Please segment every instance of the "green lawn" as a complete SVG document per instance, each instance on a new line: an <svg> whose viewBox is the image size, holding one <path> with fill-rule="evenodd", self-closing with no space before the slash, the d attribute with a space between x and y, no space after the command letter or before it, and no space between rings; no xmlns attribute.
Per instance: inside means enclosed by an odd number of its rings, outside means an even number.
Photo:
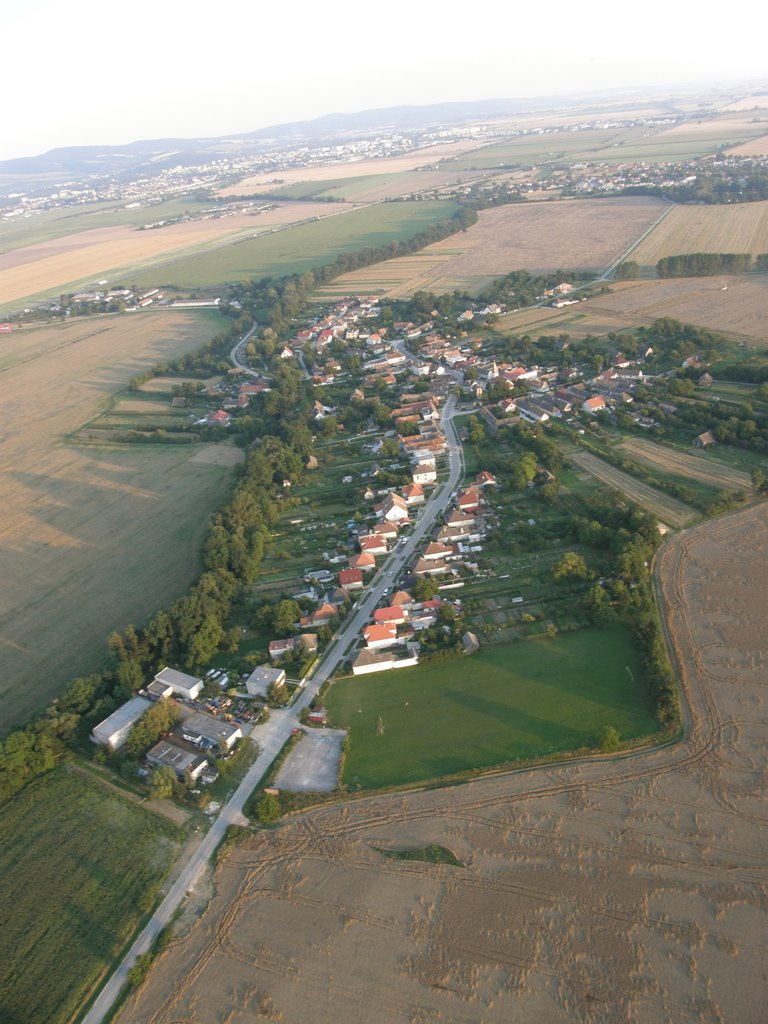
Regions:
<svg viewBox="0 0 768 1024"><path fill-rule="evenodd" d="M395 240L406 240L432 224L450 218L458 207L452 202L420 201L378 204L224 245L212 251L169 261L161 267L131 275L131 282L139 284L173 283L185 287L213 286L233 281L302 272L333 260L341 253L379 246Z"/></svg>
<svg viewBox="0 0 768 1024"><path fill-rule="evenodd" d="M501 647L485 648L470 658L424 664L419 667L349 678L333 683L326 700L334 726L350 728L351 743L344 770L344 781L351 789L400 785L518 760L533 759L595 745L598 731L602 725L613 725L625 740L653 733L657 727L642 695L642 671L628 632L622 627L608 630L587 629L547 639L527 640Z"/></svg>
<svg viewBox="0 0 768 1024"><path fill-rule="evenodd" d="M0 915L4 923L0 933L0 1020L5 1024L62 1024L73 1020L134 931L178 849L176 832L141 808L62 768L33 781L0 810Z"/></svg>

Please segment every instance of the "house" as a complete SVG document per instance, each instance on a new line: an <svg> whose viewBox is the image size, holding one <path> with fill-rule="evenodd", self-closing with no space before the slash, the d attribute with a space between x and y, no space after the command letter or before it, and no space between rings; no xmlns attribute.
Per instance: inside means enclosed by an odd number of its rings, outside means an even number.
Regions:
<svg viewBox="0 0 768 1024"><path fill-rule="evenodd" d="M208 761L204 756L195 751L183 747L179 744L162 738L146 755L147 762L156 767L169 767L173 769L179 781L196 780L208 766Z"/></svg>
<svg viewBox="0 0 768 1024"><path fill-rule="evenodd" d="M364 583L363 576L363 570L360 568L350 568L339 572L339 585L347 590L362 589Z"/></svg>
<svg viewBox="0 0 768 1024"><path fill-rule="evenodd" d="M165 667L155 675L153 682L170 689L172 693L189 700L195 700L203 688L203 681L199 679L169 667Z"/></svg>
<svg viewBox="0 0 768 1024"><path fill-rule="evenodd" d="M378 518L386 520L388 522L402 522L408 519L408 508L404 499L398 495L393 493L388 495L382 503L374 505L374 510Z"/></svg>
<svg viewBox="0 0 768 1024"><path fill-rule="evenodd" d="M417 483L413 483L403 488L403 496L408 506L419 505L425 503L425 496L422 487Z"/></svg>
<svg viewBox="0 0 768 1024"><path fill-rule="evenodd" d="M477 476L475 480L475 486L477 487L484 488L490 486L497 486L497 480L489 471L481 471Z"/></svg>
<svg viewBox="0 0 768 1024"><path fill-rule="evenodd" d="M368 572L374 569L376 564L374 555L367 552L362 552L361 554L354 556L349 559L349 569L357 569Z"/></svg>
<svg viewBox="0 0 768 1024"><path fill-rule="evenodd" d="M214 717L211 715L200 712L187 717L175 730L180 734L182 739L194 746L201 747L215 748L223 752L231 750L242 736L242 731L239 726Z"/></svg>
<svg viewBox="0 0 768 1024"><path fill-rule="evenodd" d="M386 538L381 536L368 534L360 537L359 540L361 551L372 555L382 554L386 554L388 548Z"/></svg>
<svg viewBox="0 0 768 1024"><path fill-rule="evenodd" d="M694 438L692 443L695 448L706 448L716 443L716 437L712 431L706 431Z"/></svg>
<svg viewBox="0 0 768 1024"><path fill-rule="evenodd" d="M123 704L104 720L94 727L91 734L91 739L95 744L106 746L112 750L117 750L125 743L132 728L152 705L150 700L137 696Z"/></svg>
<svg viewBox="0 0 768 1024"><path fill-rule="evenodd" d="M436 465L434 461L423 462L412 470L412 480L414 484L419 485L429 484L436 482L437 476L436 469Z"/></svg>
<svg viewBox="0 0 768 1024"><path fill-rule="evenodd" d="M211 412L206 416L205 421L206 425L213 427L229 427L231 420L231 416L221 408L215 412Z"/></svg>
<svg viewBox="0 0 768 1024"><path fill-rule="evenodd" d="M476 511L479 507L480 500L478 491L473 486L461 492L458 497L457 502L458 507L461 511L466 512Z"/></svg>
<svg viewBox="0 0 768 1024"><path fill-rule="evenodd" d="M263 666L259 666L251 672L246 681L246 687L247 691L250 696L266 697L271 685L280 686L285 685L286 677L285 669L272 668Z"/></svg>
<svg viewBox="0 0 768 1024"><path fill-rule="evenodd" d="M418 576L433 575L438 575L448 571L448 567L444 560L437 559L435 560L429 560L425 558L421 558L417 562L412 571L414 575Z"/></svg>
<svg viewBox="0 0 768 1024"><path fill-rule="evenodd" d="M392 607L398 607L409 608L413 603L413 599L407 591L399 590L392 597L390 602Z"/></svg>
<svg viewBox="0 0 768 1024"><path fill-rule="evenodd" d="M276 640L271 641L268 646L269 655L271 660L278 660L288 655L293 653L297 640L294 636L289 638Z"/></svg>
<svg viewBox="0 0 768 1024"><path fill-rule="evenodd" d="M398 532L398 528L397 524L389 522L383 522L373 527L371 533L391 541L397 538Z"/></svg>
<svg viewBox="0 0 768 1024"><path fill-rule="evenodd" d="M324 602L309 616L303 617L299 620L301 628L314 627L318 627L326 625L337 615L337 608L328 602Z"/></svg>
<svg viewBox="0 0 768 1024"><path fill-rule="evenodd" d="M398 643L396 625L388 623L378 623L364 627L363 636L367 648L376 650L386 647L392 646Z"/></svg>
<svg viewBox="0 0 768 1024"><path fill-rule="evenodd" d="M698 380L697 383L699 387L711 387L714 382L714 378L710 374L705 372Z"/></svg>
<svg viewBox="0 0 768 1024"><path fill-rule="evenodd" d="M423 556L423 560L430 561L444 560L454 556L454 549L439 542L432 542L424 549Z"/></svg>
<svg viewBox="0 0 768 1024"><path fill-rule="evenodd" d="M384 623L399 624L405 622L407 617L405 610L402 606L388 606L390 607L379 608L374 611L374 622L378 624Z"/></svg>
<svg viewBox="0 0 768 1024"><path fill-rule="evenodd" d="M418 664L418 656L413 653L401 658L396 658L389 652L362 649L352 662L352 673L356 675L414 666Z"/></svg>
<svg viewBox="0 0 768 1024"><path fill-rule="evenodd" d="M584 402L582 406L582 411L589 413L590 415L594 415L600 412L604 411L608 408L606 400L602 395L595 395Z"/></svg>

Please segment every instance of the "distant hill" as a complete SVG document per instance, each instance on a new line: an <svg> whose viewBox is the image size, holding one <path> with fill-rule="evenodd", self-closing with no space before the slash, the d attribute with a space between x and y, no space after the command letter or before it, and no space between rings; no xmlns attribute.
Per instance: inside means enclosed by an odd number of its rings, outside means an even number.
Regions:
<svg viewBox="0 0 768 1024"><path fill-rule="evenodd" d="M640 92L625 91L565 97L559 96L518 99L493 99L378 108L351 113L336 112L315 119L274 125L243 134L201 138L140 140L122 145L85 146L57 148L41 155L0 161L0 182L5 188L30 186L35 180L47 182L97 175L127 178L141 171L182 164L194 165L215 159L261 153L294 141L336 141L358 134L362 136L381 129L396 127L409 131L440 125L446 126L544 110L604 109L621 97L625 107L640 99Z"/></svg>

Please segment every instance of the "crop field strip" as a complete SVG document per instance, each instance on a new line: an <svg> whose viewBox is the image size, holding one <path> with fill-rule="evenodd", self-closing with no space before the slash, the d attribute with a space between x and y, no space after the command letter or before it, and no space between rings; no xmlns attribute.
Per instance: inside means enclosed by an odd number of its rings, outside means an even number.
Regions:
<svg viewBox="0 0 768 1024"><path fill-rule="evenodd" d="M256 215L240 214L230 217L183 223L142 232L124 224L113 224L105 227L83 228L84 218L77 220L80 230L65 236L53 235L25 247L19 247L0 255L0 308L17 308L21 298L30 300L92 284L95 279L106 275L114 281L130 276L130 283L134 283L134 269L156 268L149 276L150 283L157 283L159 268L185 254L206 254L212 260L219 249L239 239L272 232L285 226L324 217L348 209L345 205L321 203L285 203L273 210Z"/></svg>
<svg viewBox="0 0 768 1024"><path fill-rule="evenodd" d="M375 204L350 210L337 204L321 203L324 215L321 220L298 224L286 229L235 242L208 253L167 262L160 275L160 279L185 287L212 287L234 281L302 272L328 262L343 252L351 252L397 240L406 240L432 224L450 218L457 209L456 203L444 201L417 201L410 203ZM132 274L131 280L141 286L158 283L157 271Z"/></svg>
<svg viewBox="0 0 768 1024"><path fill-rule="evenodd" d="M4 670L0 685L4 728L22 720L52 697L70 677L92 670L106 653L105 640L111 630L139 620L177 597L199 568L199 549L210 511L219 504L233 468L199 461L197 446L84 446L65 443L113 393L139 371L158 362L196 349L219 329L219 314L180 311L139 313L130 316L79 319L43 328L25 328L10 335L15 348L6 350L5 368L0 374L0 398L7 418L0 449L4 513L0 537L0 647Z"/></svg>
<svg viewBox="0 0 768 1024"><path fill-rule="evenodd" d="M664 256L700 252L745 252L754 255L768 251L768 201L751 203L724 205L677 205L664 220L632 251L631 258L643 266L653 266Z"/></svg>
<svg viewBox="0 0 768 1024"><path fill-rule="evenodd" d="M698 516L696 510L633 477L629 474L616 468L589 452L578 450L569 453L569 459L606 485L624 494L640 506L659 518L664 524L676 528L686 525Z"/></svg>
<svg viewBox="0 0 768 1024"><path fill-rule="evenodd" d="M761 1020L763 992L753 982L764 961L764 808L761 716L765 705L761 629L743 637L743 610L759 606L767 535L765 506L701 526L672 540L659 559L665 604L690 706L690 727L684 741L625 757L598 758L487 777L470 785L364 799L303 814L236 847L219 870L217 893L199 923L159 961L144 988L132 998L117 1024L167 1024L180 1020L215 1019L233 990L241 995L237 1006L322 1024L366 1020L378 1024L418 1014L435 1021L504 1023L534 1013L542 1020L593 1020L597 1001L606 1020ZM465 868L385 859L375 849L412 849L445 846ZM308 940L303 956L296 956L296 935ZM356 971L342 970L358 950Z"/></svg>
<svg viewBox="0 0 768 1024"><path fill-rule="evenodd" d="M4 838L0 854L0 902L4 924L0 937L0 1019L9 1022L41 1022L67 1024L74 1019L131 934L178 849L178 833L149 812L82 776L60 768L34 781L0 809L0 833Z"/></svg>
<svg viewBox="0 0 768 1024"><path fill-rule="evenodd" d="M479 212L479 221L465 232L429 246L419 253L387 261L343 276L318 293L319 297L357 293L382 292L391 298L401 298L421 289L448 291L460 286L476 292L497 276L522 268L529 270L578 269L602 270L621 254L667 207L656 199L629 197L615 200L566 200L550 203L517 204Z"/></svg>
<svg viewBox="0 0 768 1024"><path fill-rule="evenodd" d="M681 451L666 445L658 444L638 438L628 438L621 443L620 448L631 456L675 476L686 477L706 484L715 488L724 488L751 491L751 479L749 474L728 465L709 454L705 457Z"/></svg>

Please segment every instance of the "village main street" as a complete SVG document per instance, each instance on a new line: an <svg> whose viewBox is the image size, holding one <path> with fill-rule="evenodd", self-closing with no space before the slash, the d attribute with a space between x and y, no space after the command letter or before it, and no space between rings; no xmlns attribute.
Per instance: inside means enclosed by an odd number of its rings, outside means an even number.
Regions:
<svg viewBox="0 0 768 1024"><path fill-rule="evenodd" d="M463 452L453 419L457 412L457 397L451 394L443 406L440 422L447 441L448 475L435 489L423 508L410 535L402 539L382 563L368 588L341 625L314 673L290 707L272 711L268 722L256 727L253 739L259 745L259 754L240 784L212 822L210 827L181 870L168 892L101 991L81 1024L101 1024L126 984L128 972L139 956L149 951L162 930L171 923L186 896L193 890L230 825L248 825L244 812L246 801L265 775L298 724L301 711L310 705L322 686L337 670L383 596L393 587L420 544L451 500L463 474ZM236 357L250 335L246 335L231 352L237 366Z"/></svg>

